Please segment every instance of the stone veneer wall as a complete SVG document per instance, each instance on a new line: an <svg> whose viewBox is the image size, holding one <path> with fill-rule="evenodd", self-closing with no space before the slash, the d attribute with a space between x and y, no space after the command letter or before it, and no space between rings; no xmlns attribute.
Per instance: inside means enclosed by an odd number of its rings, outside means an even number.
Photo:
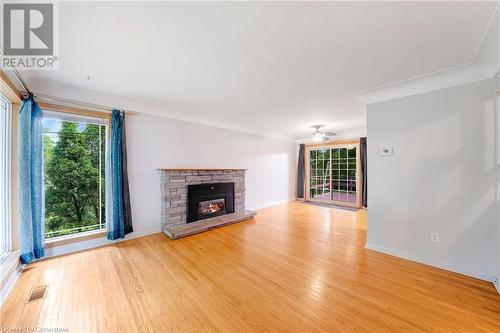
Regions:
<svg viewBox="0 0 500 333"><path fill-rule="evenodd" d="M188 185L208 183L218 183L235 182L235 194L234 198L235 202L235 211L240 211L245 210L245 169L207 170L190 170L160 169L161 177L161 215L162 231L167 227L177 225L186 224L187 211L187 191Z"/></svg>

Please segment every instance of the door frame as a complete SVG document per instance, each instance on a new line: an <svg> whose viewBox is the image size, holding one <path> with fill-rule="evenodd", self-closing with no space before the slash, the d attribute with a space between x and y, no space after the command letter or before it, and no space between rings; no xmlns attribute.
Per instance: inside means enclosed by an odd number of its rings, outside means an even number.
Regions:
<svg viewBox="0 0 500 333"><path fill-rule="evenodd" d="M360 187L362 183L361 167L360 162L361 162L360 141L360 137L355 139L337 140L322 143L310 144L305 145L305 194L304 192L305 201L324 203L330 203L341 206L361 208L361 199L362 191ZM356 197L356 203L350 203L339 201L331 200L315 199L310 197L310 151L324 148L328 149L339 148L343 147L356 147L356 190L357 188Z"/></svg>

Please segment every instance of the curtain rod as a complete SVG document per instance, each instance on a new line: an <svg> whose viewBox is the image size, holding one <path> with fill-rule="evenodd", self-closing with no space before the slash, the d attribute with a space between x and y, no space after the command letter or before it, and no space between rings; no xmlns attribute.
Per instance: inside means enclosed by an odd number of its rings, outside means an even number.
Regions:
<svg viewBox="0 0 500 333"><path fill-rule="evenodd" d="M27 84L24 80L20 74L16 69L17 68L11 67L9 64L10 70L14 75L16 79L21 86L24 91L20 93L24 95L29 95L31 92ZM0 53L2 60L5 56L5 55L3 50L4 49L0 47Z"/></svg>
<svg viewBox="0 0 500 333"><path fill-rule="evenodd" d="M103 112L112 112L113 108L101 105L82 102L53 96L40 93L34 93L34 97L38 100L50 102L51 101L57 104L66 104L62 106L75 106L90 110L93 110ZM132 116L135 115L135 112L123 110L118 108L115 108L124 111L128 115Z"/></svg>

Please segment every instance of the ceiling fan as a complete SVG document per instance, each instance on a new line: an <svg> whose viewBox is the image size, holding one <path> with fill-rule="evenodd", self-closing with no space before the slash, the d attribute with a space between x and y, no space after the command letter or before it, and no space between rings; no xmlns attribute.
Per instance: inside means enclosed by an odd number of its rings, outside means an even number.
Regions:
<svg viewBox="0 0 500 333"><path fill-rule="evenodd" d="M309 138L314 142L324 142L329 140L336 136L337 134L333 132L324 132L320 130L325 125L314 125L310 127L315 129L315 130L311 135L310 137L306 137L296 138L296 140L305 139L309 139Z"/></svg>

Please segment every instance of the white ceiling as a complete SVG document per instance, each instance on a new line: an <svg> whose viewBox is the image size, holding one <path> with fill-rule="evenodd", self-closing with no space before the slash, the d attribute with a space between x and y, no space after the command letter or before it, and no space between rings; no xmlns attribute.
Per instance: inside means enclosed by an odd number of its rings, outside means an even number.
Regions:
<svg viewBox="0 0 500 333"><path fill-rule="evenodd" d="M362 91L472 62L498 2L248 2L216 3L172 2L168 3L102 2L61 2L60 7L60 67L58 71L26 71L21 73L35 91L56 93L61 97L76 98L93 103L101 102L96 96L113 96L124 108L133 106L135 110L256 133L290 138L311 133L308 126L319 123L327 125L327 129L346 135L365 131L365 105L355 96ZM69 93L69 88L81 92L79 97Z"/></svg>

